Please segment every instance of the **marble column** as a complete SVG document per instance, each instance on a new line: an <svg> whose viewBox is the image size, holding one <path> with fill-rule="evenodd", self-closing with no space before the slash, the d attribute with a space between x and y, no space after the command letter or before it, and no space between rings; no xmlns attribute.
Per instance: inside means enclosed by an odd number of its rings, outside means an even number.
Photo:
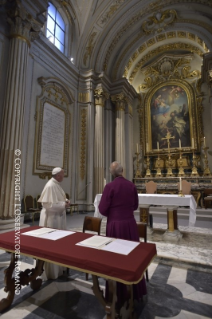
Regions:
<svg viewBox="0 0 212 319"><path fill-rule="evenodd" d="M94 91L95 105L95 131L94 152L94 194L101 194L103 190L104 186L104 167L105 169L104 160L105 153L104 132L104 121L105 123L104 114L104 108L106 96L107 96L105 92L104 92L101 88Z"/></svg>
<svg viewBox="0 0 212 319"><path fill-rule="evenodd" d="M121 163L122 167L123 165L124 174L125 176L126 170L125 147L126 147L125 142L126 142L125 121L125 111L126 99L125 95L123 93L112 96L112 101L115 102L116 115L115 136L115 160Z"/></svg>
<svg viewBox="0 0 212 319"><path fill-rule="evenodd" d="M0 151L1 151L0 164L0 219L10 219L14 217L15 213L15 204L19 209L21 202L21 152L25 102L25 89L27 65L29 54L29 50L31 38L37 35L42 25L33 19L31 15L27 13L21 3L14 1L8 11L8 21L11 27L10 34L10 43L8 64L5 97L3 107L3 115L1 131L1 140Z"/></svg>

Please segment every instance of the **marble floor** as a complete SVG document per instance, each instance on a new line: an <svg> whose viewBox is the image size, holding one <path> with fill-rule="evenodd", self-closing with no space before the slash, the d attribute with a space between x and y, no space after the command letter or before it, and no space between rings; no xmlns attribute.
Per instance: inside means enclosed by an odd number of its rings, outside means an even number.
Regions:
<svg viewBox="0 0 212 319"><path fill-rule="evenodd" d="M148 242L156 242L157 252L158 255L150 265L148 269L150 279L147 285L148 294L141 303L135 305L137 319L158 319L162 318L185 319L201 319L212 318L212 229L206 227L202 228L197 227L189 228L186 226L178 226L183 236L181 240L178 244L163 242L162 236L167 226L164 224L154 222L152 234L148 233ZM1 318L6 319L39 319L44 318L63 319L103 319L105 315L103 308L94 295L91 288L92 284L91 279L85 281L85 274L74 271L70 271L68 276L65 274L56 280L49 280L44 282L41 289L35 293L29 286L23 287L19 296L15 296L14 301L10 309L1 314ZM81 231L84 214L74 214L71 216L67 214L67 223L68 229ZM5 265L10 258L10 254L0 251L0 261L2 266L0 270L0 299L5 298L4 285L3 281ZM22 257L21 268L24 270L34 263L34 260L28 257ZM101 233L105 234L106 220L102 221ZM103 290L105 283L103 279L99 279Z"/></svg>

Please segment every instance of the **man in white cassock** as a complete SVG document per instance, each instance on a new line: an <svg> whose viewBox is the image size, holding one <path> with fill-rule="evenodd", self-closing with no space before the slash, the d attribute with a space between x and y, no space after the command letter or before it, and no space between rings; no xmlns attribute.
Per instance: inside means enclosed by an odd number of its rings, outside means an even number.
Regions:
<svg viewBox="0 0 212 319"><path fill-rule="evenodd" d="M66 195L60 184L63 180L64 176L64 171L61 167L57 167L52 170L52 177L46 184L44 188L38 201L41 202L43 207L41 211L40 217L39 226L49 227L52 228L66 230L66 208L70 207L70 201L66 199ZM44 267L44 278L46 274L46 279L55 279L62 275L64 269L66 268L50 263L45 262Z"/></svg>

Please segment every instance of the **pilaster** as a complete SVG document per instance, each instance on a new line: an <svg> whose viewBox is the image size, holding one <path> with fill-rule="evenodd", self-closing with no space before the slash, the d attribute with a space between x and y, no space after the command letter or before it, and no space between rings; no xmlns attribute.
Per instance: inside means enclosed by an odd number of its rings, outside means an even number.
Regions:
<svg viewBox="0 0 212 319"><path fill-rule="evenodd" d="M10 53L7 74L5 98L3 108L3 116L1 128L1 139L0 148L1 152L0 165L0 219L10 219L14 217L15 213L15 205L21 205L21 182L20 178L21 174L21 152L23 131L23 127L25 103L25 97L26 77L30 43L34 39L39 35L39 31L42 26L42 24L34 19L31 14L28 13L23 5L20 1L9 1L7 8L8 21L10 25L10 32L9 36L10 40Z"/></svg>

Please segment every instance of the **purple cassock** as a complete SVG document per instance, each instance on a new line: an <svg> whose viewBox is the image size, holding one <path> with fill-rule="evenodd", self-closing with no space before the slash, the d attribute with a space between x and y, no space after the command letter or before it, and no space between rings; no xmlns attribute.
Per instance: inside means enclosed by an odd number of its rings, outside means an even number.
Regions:
<svg viewBox="0 0 212 319"><path fill-rule="evenodd" d="M101 214L107 217L107 221L106 236L116 238L135 241L139 241L139 236L136 222L134 216L134 212L138 207L138 194L135 185L121 176L115 178L112 182L107 184L104 189L99 206L99 210ZM145 278L143 278L138 284L134 285L134 299L139 299L147 293L146 286ZM124 285L119 283L117 286L118 301L121 302L125 300L126 291L124 294Z"/></svg>

